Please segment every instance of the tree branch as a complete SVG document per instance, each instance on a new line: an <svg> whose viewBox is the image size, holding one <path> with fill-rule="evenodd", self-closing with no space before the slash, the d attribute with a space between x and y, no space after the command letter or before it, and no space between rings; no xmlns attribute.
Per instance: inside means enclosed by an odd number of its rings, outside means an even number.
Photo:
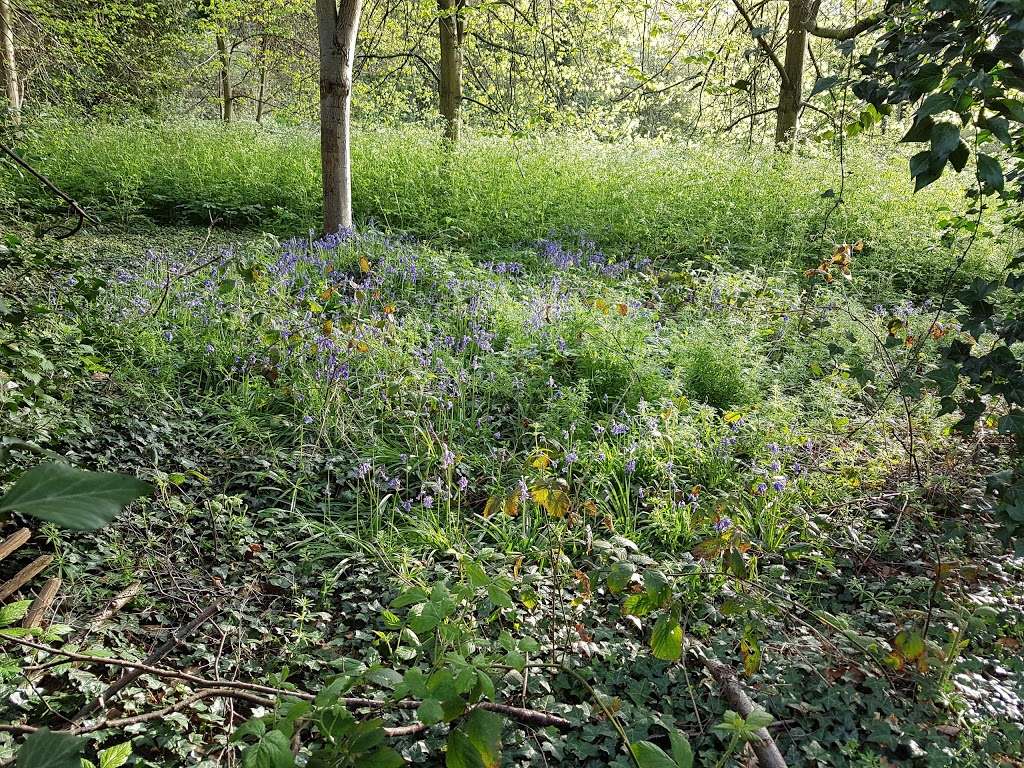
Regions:
<svg viewBox="0 0 1024 768"><path fill-rule="evenodd" d="M785 82L790 81L783 64L769 43L765 40L763 35L758 35L754 34L755 26L749 14L742 4L737 0L732 0L734 5L746 23L751 34L777 69L781 78Z"/></svg>
<svg viewBox="0 0 1024 768"><path fill-rule="evenodd" d="M809 22L805 28L808 33L814 36L839 41L849 40L857 36L880 23L884 18L884 12L879 11L862 19L858 22L848 27L842 28L832 28L822 27L813 22Z"/></svg>

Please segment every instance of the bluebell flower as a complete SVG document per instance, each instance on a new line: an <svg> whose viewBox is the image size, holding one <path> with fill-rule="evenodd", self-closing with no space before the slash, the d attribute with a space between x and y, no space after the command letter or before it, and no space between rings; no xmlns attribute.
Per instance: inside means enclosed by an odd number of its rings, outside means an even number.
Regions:
<svg viewBox="0 0 1024 768"><path fill-rule="evenodd" d="M718 519L713 525L713 528L716 532L721 533L732 527L732 522L729 517L723 516Z"/></svg>

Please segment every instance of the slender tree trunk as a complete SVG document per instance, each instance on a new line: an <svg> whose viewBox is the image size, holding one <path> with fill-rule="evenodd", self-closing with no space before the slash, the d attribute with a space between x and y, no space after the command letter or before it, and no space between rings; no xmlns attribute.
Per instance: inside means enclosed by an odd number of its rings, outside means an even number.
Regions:
<svg viewBox="0 0 1024 768"><path fill-rule="evenodd" d="M20 121L20 111L21 101L19 93L19 85L15 51L12 14L8 0L0 0L0 44L3 50L3 65L5 89L12 120L15 124Z"/></svg>
<svg viewBox="0 0 1024 768"><path fill-rule="evenodd" d="M464 29L463 11L465 0L437 0L439 15L440 70L439 99L440 112L444 122L444 137L453 144L459 140L461 129L462 73Z"/></svg>
<svg viewBox="0 0 1024 768"><path fill-rule="evenodd" d="M233 122L233 95L230 77L230 55L225 36L220 34L215 37L221 66L220 73L220 80L222 103L222 118L225 123Z"/></svg>
<svg viewBox="0 0 1024 768"><path fill-rule="evenodd" d="M267 57L268 41L267 36L264 35L261 42L260 63L260 77L258 89L255 119L257 123L261 123L264 111L264 105L268 75Z"/></svg>
<svg viewBox="0 0 1024 768"><path fill-rule="evenodd" d="M784 72L780 87L775 136L775 144L787 146L792 144L797 137L799 126L799 119L802 102L804 66L808 35L806 27L809 4L808 0L789 0L785 55L783 66Z"/></svg>
<svg viewBox="0 0 1024 768"><path fill-rule="evenodd" d="M323 190L324 233L332 234L352 228L350 128L350 110L355 47L361 11L361 0L336 0L316 0L320 58L320 89L321 155Z"/></svg>

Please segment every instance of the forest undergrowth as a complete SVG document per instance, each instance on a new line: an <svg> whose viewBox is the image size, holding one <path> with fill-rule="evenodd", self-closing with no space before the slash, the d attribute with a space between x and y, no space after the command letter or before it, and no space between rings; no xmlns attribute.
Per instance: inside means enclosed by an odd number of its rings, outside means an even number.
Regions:
<svg viewBox="0 0 1024 768"><path fill-rule="evenodd" d="M969 441L955 436L927 386L914 402L894 392L893 379L926 369L950 322L923 296L949 276L932 266L951 246L915 233L947 215L948 190L916 198L863 171L873 161L861 156L832 229L822 224L832 198L813 185L789 186L785 161L757 169L698 154L669 178L651 148L634 181L604 149L582 177L562 168L564 147L538 147L516 159L498 142L469 145L450 199L434 194L439 178L423 179L435 148L383 139L360 150L367 170L387 157L392 169L356 174L364 222L355 235L295 236L316 213L288 196L314 194L306 181L282 185L283 173L316 179L286 151L264 188L211 167L198 133L148 151L120 152L141 168L86 175L76 152L102 152L103 142L153 139L107 127L87 136L37 138L33 157L69 191L121 221L58 243L19 225L5 226L0 333L3 434L10 459L3 480L51 452L81 465L136 474L158 490L99 533L77 535L45 525L42 539L7 561L18 567L45 550L65 585L43 643L69 651L138 661L157 640L214 606L210 617L160 662L197 676L315 693L344 677L353 695L437 700L440 712L387 707L380 712L396 752L412 764L440 764L450 705L472 695L565 718L562 726L507 723L500 744L505 765L631 765L624 742L670 748L669 733L685 733L701 766L748 765L750 748L702 657L724 662L771 719L768 728L791 766L1019 766L1022 730L1022 563L1001 551L979 479L1002 460L1001 439L991 423ZM101 748L130 740L135 765L262 765L229 736L241 723L275 708L256 697L190 700L189 681L144 674L124 689L105 715L117 721L167 706L165 716L85 732ZM66 723L111 682L117 669L7 645L0 666L0 692L12 735L0 735L0 755L10 755L19 726ZM983 237L959 280L999 264L999 247ZM137 592L108 622L89 622L126 587ZM219 220L211 228L152 225L153 219ZM269 217L278 235L228 228ZM301 759L310 755L298 729L289 742ZM43 215L32 199L13 191L31 217ZM262 739L277 717L242 733ZM195 150L192 166L175 158L185 144ZM508 198L480 199L485 188Z"/></svg>

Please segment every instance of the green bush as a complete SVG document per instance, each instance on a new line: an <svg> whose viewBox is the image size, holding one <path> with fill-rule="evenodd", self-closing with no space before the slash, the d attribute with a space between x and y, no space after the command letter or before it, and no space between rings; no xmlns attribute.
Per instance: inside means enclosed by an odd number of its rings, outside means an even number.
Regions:
<svg viewBox="0 0 1024 768"><path fill-rule="evenodd" d="M748 378L749 372L744 369L734 347L721 338L702 337L688 348L685 355L683 379L686 392L690 397L723 410L729 409L749 402L753 391Z"/></svg>

